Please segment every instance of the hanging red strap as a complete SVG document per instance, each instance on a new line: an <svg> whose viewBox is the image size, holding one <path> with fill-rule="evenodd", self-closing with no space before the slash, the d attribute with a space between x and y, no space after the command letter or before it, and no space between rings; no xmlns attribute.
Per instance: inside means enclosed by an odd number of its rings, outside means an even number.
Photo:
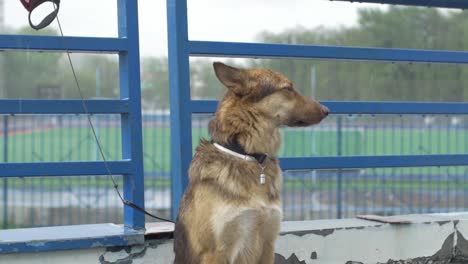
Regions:
<svg viewBox="0 0 468 264"><path fill-rule="evenodd" d="M20 0L24 7L29 11L30 11L30 6L31 4L29 0Z"/></svg>
<svg viewBox="0 0 468 264"><path fill-rule="evenodd" d="M60 1L61 0L20 0L24 7L29 11L29 15L28 18L30 26L34 29L38 30L46 27L51 24L56 17L59 11ZM48 15L38 24L36 25L32 23L31 19L31 15L34 10L39 6L46 2L50 2L54 3L54 10Z"/></svg>

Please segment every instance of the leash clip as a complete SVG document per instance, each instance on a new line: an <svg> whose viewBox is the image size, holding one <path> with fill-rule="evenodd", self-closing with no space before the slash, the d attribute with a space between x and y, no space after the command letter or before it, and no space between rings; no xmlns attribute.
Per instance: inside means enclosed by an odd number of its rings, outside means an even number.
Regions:
<svg viewBox="0 0 468 264"><path fill-rule="evenodd" d="M36 30L39 30L46 27L52 23L55 18L56 18L59 11L60 4L60 0L20 0L24 7L29 13L28 17L29 23L32 28ZM32 22L31 17L32 14L34 10L45 2L52 2L54 5L54 10L49 14L38 24L37 25Z"/></svg>

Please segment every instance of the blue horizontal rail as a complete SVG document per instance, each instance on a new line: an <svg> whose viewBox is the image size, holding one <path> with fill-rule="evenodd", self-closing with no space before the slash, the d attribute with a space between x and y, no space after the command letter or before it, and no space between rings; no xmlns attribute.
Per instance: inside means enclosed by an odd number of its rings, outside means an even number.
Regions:
<svg viewBox="0 0 468 264"><path fill-rule="evenodd" d="M119 161L108 161L105 163L101 161L64 162L48 162L26 163L0 163L0 177L27 177L50 176L75 176L98 175L108 175L107 167L113 175L123 175L130 174L133 170L133 163L128 160L121 160Z"/></svg>
<svg viewBox="0 0 468 264"><path fill-rule="evenodd" d="M468 165L468 154L455 154L451 155L414 155L392 156L357 156L335 157L305 157L283 158L280 159L281 168L284 170L297 170L320 169L330 169L373 168L411 167L426 167L449 166L464 166Z"/></svg>
<svg viewBox="0 0 468 264"><path fill-rule="evenodd" d="M82 114L86 113L95 114L108 114L129 113L129 100L103 100L99 99L91 100L84 100L84 101L76 99L66 100L56 100L18 99L0 99L0 114ZM85 104L87 111L84 110L83 104Z"/></svg>
<svg viewBox="0 0 468 264"><path fill-rule="evenodd" d="M86 52L101 53L115 53L127 51L128 45L127 39L123 38L106 38L84 37L67 37L47 36L25 35L0 35L0 50L26 50L47 51L51 51L55 52L60 51Z"/></svg>
<svg viewBox="0 0 468 264"><path fill-rule="evenodd" d="M196 41L189 41L189 52L191 56L214 57L258 58L280 58L303 59L349 60L366 61L389 61L402 62L425 63L450 63L461 64L468 63L468 52L456 51L423 50L407 49L396 49L380 48L358 47L320 46L308 45L297 45L275 44L228 42Z"/></svg>
<svg viewBox="0 0 468 264"><path fill-rule="evenodd" d="M468 114L468 103L425 102L349 102L327 101L322 101L321 103L328 107L332 114L448 114ZM217 107L218 101L212 100L191 100L191 111L194 113L214 113Z"/></svg>
<svg viewBox="0 0 468 264"><path fill-rule="evenodd" d="M464 9L468 8L468 2L465 0L410 0L412 1L404 0L361 0L357 1L343 0L333 0L338 1L366 3L392 4L393 5L402 5L419 6L434 7L451 8Z"/></svg>

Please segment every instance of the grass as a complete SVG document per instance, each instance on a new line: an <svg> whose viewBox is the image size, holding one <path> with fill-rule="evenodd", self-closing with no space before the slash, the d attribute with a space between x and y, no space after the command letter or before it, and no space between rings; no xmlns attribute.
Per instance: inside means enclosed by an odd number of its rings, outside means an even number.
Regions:
<svg viewBox="0 0 468 264"><path fill-rule="evenodd" d="M342 186L349 190L362 191L383 188L394 188L400 190L404 190L413 191L418 189L427 191L460 190L464 190L468 189L468 181L464 180L451 180L447 179L441 180L432 180L427 177L423 177L419 181L416 176L410 179L400 180L391 179L384 180L380 178L368 179L370 178L362 178L358 177L349 178L343 177ZM24 188L34 190L60 190L66 188L111 188L112 184L106 176L89 176L85 177L49 177L33 178L25 180L16 178L12 179L8 179L8 186L16 188ZM283 184L284 190L298 189L315 190L319 191L334 190L338 187L338 182L336 176L314 180L308 177L303 178L299 177L294 178L286 177ZM166 190L170 188L170 178L150 178L146 177L145 182L146 188L156 190ZM122 187L120 177L118 186ZM1 180L0 185L2 185L3 180Z"/></svg>
<svg viewBox="0 0 468 264"><path fill-rule="evenodd" d="M25 228L24 226L18 225L11 223L7 222L6 225L7 226L3 226L6 224L4 222L0 222L0 229L14 229Z"/></svg>
<svg viewBox="0 0 468 264"><path fill-rule="evenodd" d="M404 155L427 154L445 154L466 153L468 149L468 133L462 130L383 129L343 129L341 136L341 146L338 146L338 134L336 130L317 130L313 131L306 129L284 129L283 147L280 152L280 156L337 156L339 151L343 156L360 155ZM12 162L67 161L101 160L89 128L73 127L64 127L45 130L30 131L8 135L8 154L7 161ZM146 172L170 172L170 129L166 127L145 127L143 133L144 168ZM112 160L120 159L121 155L120 129L111 127L100 127L97 131L107 159ZM207 130L203 128L193 128L193 150L198 144L200 137L208 138ZM464 167L448 168L448 173L464 174ZM425 169L424 173L435 174L440 173L437 168ZM400 169L400 173L414 173L414 168ZM377 173L385 173L388 169L376 169ZM0 159L4 159L3 153L0 153Z"/></svg>
<svg viewBox="0 0 468 264"><path fill-rule="evenodd" d="M60 190L68 188L112 188L112 184L108 176L77 176L75 177L40 177L23 179L25 178L16 178L6 179L8 186L15 188L22 188L34 190ZM170 186L170 178L151 178L145 177L145 187L154 190L167 190ZM123 184L120 176L114 176L120 189L122 188ZM0 179L0 186L3 186L5 179Z"/></svg>
<svg viewBox="0 0 468 264"><path fill-rule="evenodd" d="M347 181L345 178L341 184L348 190L360 191L375 190L382 188L386 189L391 188L402 190L414 191L418 189L426 191L461 190L466 190L468 187L468 182L459 182L446 180L442 181L419 181L415 180L397 181L384 181L377 179L373 180L363 179L352 179L352 181ZM318 190L320 191L325 190L337 190L338 182L334 176L334 179L328 179L321 181L316 181L297 179L289 179L284 182L284 189L295 189Z"/></svg>

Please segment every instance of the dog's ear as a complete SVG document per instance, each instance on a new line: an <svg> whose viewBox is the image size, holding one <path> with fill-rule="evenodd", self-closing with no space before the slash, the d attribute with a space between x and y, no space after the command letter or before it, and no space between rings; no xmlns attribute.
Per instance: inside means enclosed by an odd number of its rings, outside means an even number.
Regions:
<svg viewBox="0 0 468 264"><path fill-rule="evenodd" d="M240 96L247 95L248 91L245 86L245 81L247 77L245 70L240 69L230 66L224 64L220 62L214 62L213 65L215 73L220 82L224 84L227 88L234 92L236 95Z"/></svg>

